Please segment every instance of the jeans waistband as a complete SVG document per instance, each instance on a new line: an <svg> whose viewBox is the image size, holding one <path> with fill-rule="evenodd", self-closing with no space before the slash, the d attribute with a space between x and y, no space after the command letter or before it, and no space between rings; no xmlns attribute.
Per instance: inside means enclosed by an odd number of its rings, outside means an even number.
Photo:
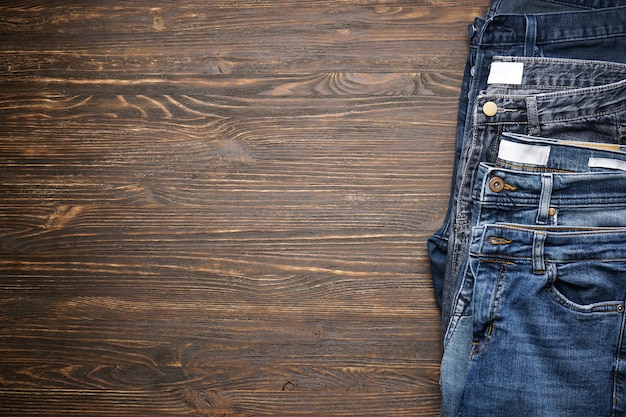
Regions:
<svg viewBox="0 0 626 417"><path fill-rule="evenodd" d="M618 82L600 86L523 96L513 95L491 95L481 94L477 99L477 107L475 113L475 124L486 124L527 123L531 126L537 126L543 123L558 121L564 122L618 112L626 108L626 79ZM528 131L533 134L532 129Z"/></svg>
<svg viewBox="0 0 626 417"><path fill-rule="evenodd" d="M527 90L538 89L542 93L569 88L573 89L599 86L617 82L626 79L626 64L604 61L558 58L534 57L495 56L492 60L491 70L496 71L500 65L500 71L511 71L510 64L514 65L519 74L516 80L509 78L514 84L510 83L506 84L493 82L487 86L486 94L504 94L500 91L506 86L505 90L508 95L517 94L515 90Z"/></svg>
<svg viewBox="0 0 626 417"><path fill-rule="evenodd" d="M544 207L547 214L549 208L580 207L595 207L600 206L608 208L618 205L622 206L626 205L626 172L620 171L585 172L571 173L537 172L529 172L499 168L484 162L478 168L477 179L473 192L473 199L478 203L502 208Z"/></svg>
<svg viewBox="0 0 626 417"><path fill-rule="evenodd" d="M475 44L482 46L532 43L538 45L593 39L607 38L624 35L626 31L626 6L619 6L610 8L591 10L533 14L496 14L487 20L476 19L474 25L480 28L479 36L476 36Z"/></svg>
<svg viewBox="0 0 626 417"><path fill-rule="evenodd" d="M626 262L626 228L583 228L561 227L537 227L509 224L490 224L474 228L471 252L472 256L487 257L495 261L514 262L518 260L532 260L535 273L544 273L546 262L576 262L589 260L613 262L613 261Z"/></svg>
<svg viewBox="0 0 626 417"><path fill-rule="evenodd" d="M587 172L613 170L620 170L626 172L626 147L618 144L608 143L575 141L537 137L503 132L499 144L497 158L495 162L496 167L535 172Z"/></svg>

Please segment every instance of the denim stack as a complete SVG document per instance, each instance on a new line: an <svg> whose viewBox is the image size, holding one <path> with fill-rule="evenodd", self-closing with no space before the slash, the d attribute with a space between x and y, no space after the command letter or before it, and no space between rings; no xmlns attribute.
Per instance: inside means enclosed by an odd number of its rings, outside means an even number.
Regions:
<svg viewBox="0 0 626 417"><path fill-rule="evenodd" d="M468 28L470 47L459 106L456 152L451 197L445 223L428 241L435 294L442 311L443 356L441 365L442 417L626 416L626 145L626 0L494 0L485 18L477 18Z"/></svg>

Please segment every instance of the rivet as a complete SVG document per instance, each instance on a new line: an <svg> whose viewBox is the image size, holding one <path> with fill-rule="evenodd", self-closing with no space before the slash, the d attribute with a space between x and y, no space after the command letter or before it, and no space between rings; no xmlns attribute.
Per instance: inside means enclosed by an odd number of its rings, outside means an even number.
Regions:
<svg viewBox="0 0 626 417"><path fill-rule="evenodd" d="M619 304L619 306L618 304L616 308L618 313L619 312L621 313L625 311L625 307L624 304Z"/></svg>
<svg viewBox="0 0 626 417"><path fill-rule="evenodd" d="M551 217L555 216L557 212L556 208L550 207L548 211L548 215Z"/></svg>
<svg viewBox="0 0 626 417"><path fill-rule="evenodd" d="M492 245L506 245L512 243L513 241L509 239L503 237L495 236L489 236L487 240L488 243Z"/></svg>

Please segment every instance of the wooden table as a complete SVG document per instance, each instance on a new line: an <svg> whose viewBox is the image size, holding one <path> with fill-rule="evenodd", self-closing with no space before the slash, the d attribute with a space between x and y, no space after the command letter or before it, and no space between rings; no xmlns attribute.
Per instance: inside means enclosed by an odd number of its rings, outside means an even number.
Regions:
<svg viewBox="0 0 626 417"><path fill-rule="evenodd" d="M0 410L1 416L438 416L439 316L433 295L424 241L443 221L450 189L458 97L468 44L465 28L475 15L485 15L487 0L340 1L336 0L105 1L4 1L0 6Z"/></svg>

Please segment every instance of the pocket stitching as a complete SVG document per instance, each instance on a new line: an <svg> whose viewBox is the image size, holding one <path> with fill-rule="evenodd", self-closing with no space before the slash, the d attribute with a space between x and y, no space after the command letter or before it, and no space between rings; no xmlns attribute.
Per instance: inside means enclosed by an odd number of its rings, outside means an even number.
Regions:
<svg viewBox="0 0 626 417"><path fill-rule="evenodd" d="M545 290L554 301L562 307L571 312L583 314L604 313L622 313L624 308L624 302L615 300L609 301L605 301L584 305L576 303L570 300L559 291L555 286L557 280L556 265L552 264L549 264L547 269L548 279Z"/></svg>

